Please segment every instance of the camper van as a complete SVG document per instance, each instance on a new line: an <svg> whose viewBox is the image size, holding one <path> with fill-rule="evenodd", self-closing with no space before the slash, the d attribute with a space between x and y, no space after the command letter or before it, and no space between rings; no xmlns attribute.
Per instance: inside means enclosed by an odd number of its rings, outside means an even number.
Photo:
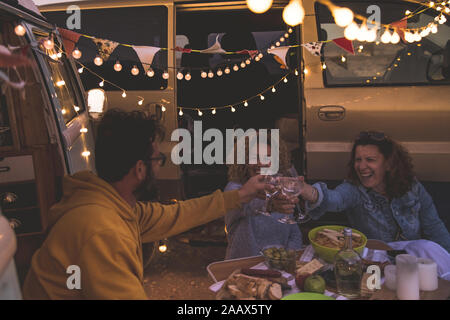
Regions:
<svg viewBox="0 0 450 320"><path fill-rule="evenodd" d="M73 27L74 10L79 8L80 24L73 31L89 36L113 40L122 44L168 48L157 53L151 66L160 75L167 71L168 79L146 76L137 56L127 46L119 46L103 66L96 68L90 38L80 37L80 46L86 49L84 62L100 74L127 89L127 100L121 97L122 91L112 85L104 89L109 105L126 109L143 108L160 114L168 130L164 150L169 155L176 142L170 141L170 134L175 128L182 127L191 130L195 121L202 121L203 129L220 128L277 127L292 154L297 171L303 174L311 181L322 180L334 186L346 177L351 142L361 130L379 130L401 142L409 151L413 159L416 173L433 197L443 220L450 226L448 198L444 191L450 187L450 86L449 71L450 29L448 21L439 25L439 31L424 38L421 42L390 44L353 41L353 53L344 50L332 41L343 37L343 28L337 26L329 9L317 1L304 0L305 20L300 26L291 29L282 21L282 10L289 1L274 1L270 10L263 14L249 12L245 1L144 1L97 0L54 4L44 4L39 7L48 20L62 28ZM194 197L222 187L226 184L226 165L184 164L178 167L170 163L160 177L171 197ZM419 10L421 6L410 2L361 0L357 1L332 1L338 5L351 8L358 15L377 18L384 24L403 19L406 11L418 12L406 22L410 28L426 25L436 17L436 10ZM324 44L319 55L312 54L304 47L289 49L286 58L287 69L282 69L272 54L267 54L267 49L279 46L319 42ZM254 50L264 54L261 59L241 68L240 64L247 59L243 56L214 54L208 55L189 53L189 49L201 51L218 45L225 51ZM98 88L99 78L84 72L81 77L87 90ZM135 63L141 71L136 78L129 74ZM124 66L121 72L111 71L118 60ZM236 67L239 71L218 75L226 68ZM338 217L326 215L321 222L332 222ZM138 105L138 97L144 98L143 106ZM189 80L185 76L188 72L193 77ZM265 100L260 100L263 91Z"/></svg>
<svg viewBox="0 0 450 320"><path fill-rule="evenodd" d="M66 174L71 174L81 170L94 170L94 149L93 130L88 117L85 93L80 79L72 61L63 55L58 55L62 40L55 32L54 26L42 16L34 3L30 1L0 1L0 19L1 23L0 40L1 52L0 69L1 74L0 109L0 284L4 290L3 284L14 278L15 272L13 258L14 256L19 278L23 280L31 261L32 254L41 244L48 226L46 215L49 209L61 196L61 178ZM10 284L9 288L15 291L1 290L2 298L17 297L20 292L17 285ZM8 281L3 278L4 272L8 274Z"/></svg>

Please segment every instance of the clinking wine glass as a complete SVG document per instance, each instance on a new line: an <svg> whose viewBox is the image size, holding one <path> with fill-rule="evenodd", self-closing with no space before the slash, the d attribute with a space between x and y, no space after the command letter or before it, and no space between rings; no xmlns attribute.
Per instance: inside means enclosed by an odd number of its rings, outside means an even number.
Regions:
<svg viewBox="0 0 450 320"><path fill-rule="evenodd" d="M299 196L301 192L302 188L302 184L297 177L283 177L279 178L281 190L282 194L289 198L294 198ZM295 205L293 217L289 216L286 216L282 218L278 219L278 222L286 224L293 224L304 223L310 220L310 216L306 212L302 212L298 206L299 205Z"/></svg>
<svg viewBox="0 0 450 320"><path fill-rule="evenodd" d="M264 182L266 185L265 190L264 188L266 198L265 199L264 207L260 210L257 210L257 213L267 216L271 216L270 212L267 209L269 199L279 192L279 176L277 175L265 175L264 178Z"/></svg>

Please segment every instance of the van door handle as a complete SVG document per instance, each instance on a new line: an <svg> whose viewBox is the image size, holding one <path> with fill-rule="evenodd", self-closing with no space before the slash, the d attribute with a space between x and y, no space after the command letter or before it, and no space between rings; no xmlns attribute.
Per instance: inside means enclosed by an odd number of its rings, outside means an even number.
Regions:
<svg viewBox="0 0 450 320"><path fill-rule="evenodd" d="M318 116L320 120L325 121L339 121L344 119L345 117L345 109L343 106L335 105L325 105L327 106L323 106L319 107L318 112Z"/></svg>

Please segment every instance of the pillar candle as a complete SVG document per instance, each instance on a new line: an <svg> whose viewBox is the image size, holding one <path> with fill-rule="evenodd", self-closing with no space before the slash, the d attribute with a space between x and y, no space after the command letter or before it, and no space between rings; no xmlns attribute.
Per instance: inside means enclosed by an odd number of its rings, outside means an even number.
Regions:
<svg viewBox="0 0 450 320"><path fill-rule="evenodd" d="M399 300L420 300L419 281L419 271L417 258L413 256L406 254L396 255L396 267L397 289L397 296Z"/></svg>
<svg viewBox="0 0 450 320"><path fill-rule="evenodd" d="M393 290L395 291L397 287L396 284L396 266L394 265L388 265L384 268L385 284L389 290Z"/></svg>
<svg viewBox="0 0 450 320"><path fill-rule="evenodd" d="M419 279L419 284L420 290L427 291L433 291L438 289L438 285L437 264L433 261L429 259L421 258L418 259Z"/></svg>

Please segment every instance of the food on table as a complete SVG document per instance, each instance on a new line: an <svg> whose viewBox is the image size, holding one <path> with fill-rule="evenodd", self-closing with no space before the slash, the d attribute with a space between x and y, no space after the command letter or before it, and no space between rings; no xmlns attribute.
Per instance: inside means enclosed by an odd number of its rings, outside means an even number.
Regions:
<svg viewBox="0 0 450 320"><path fill-rule="evenodd" d="M307 292L321 293L322 295L325 291L326 283L324 279L319 275L312 275L308 277L307 277L305 281L304 282L304 291Z"/></svg>
<svg viewBox="0 0 450 320"><path fill-rule="evenodd" d="M275 278L265 278L250 276L242 273L242 269L237 269L227 278L222 287L218 292L216 296L217 299L222 300L238 299L243 300L278 300L282 298L283 294L282 292L283 288L290 289L285 278L281 277Z"/></svg>
<svg viewBox="0 0 450 320"><path fill-rule="evenodd" d="M304 289L304 284L306 279L312 275L308 273L303 273L301 274L297 274L295 278L295 282L297 287L300 291L303 291Z"/></svg>
<svg viewBox="0 0 450 320"><path fill-rule="evenodd" d="M296 270L296 274L308 274L312 275L323 267L324 267L324 263L323 265L319 260L315 259L312 260Z"/></svg>
<svg viewBox="0 0 450 320"><path fill-rule="evenodd" d="M314 240L318 244L329 248L338 249L342 249L344 246L344 238L343 229L340 231L338 231L325 228L317 233ZM363 245L363 237L359 234L354 232L352 235L352 247L356 248Z"/></svg>
<svg viewBox="0 0 450 320"><path fill-rule="evenodd" d="M295 273L296 263L296 250L286 249L282 247L268 247L270 248L265 248L262 252L266 260L266 264L271 268L285 271L291 273Z"/></svg>
<svg viewBox="0 0 450 320"><path fill-rule="evenodd" d="M250 268L242 268L241 271L241 273L249 276L252 276L264 278L277 278L282 276L282 275L279 271L273 270L252 269Z"/></svg>

